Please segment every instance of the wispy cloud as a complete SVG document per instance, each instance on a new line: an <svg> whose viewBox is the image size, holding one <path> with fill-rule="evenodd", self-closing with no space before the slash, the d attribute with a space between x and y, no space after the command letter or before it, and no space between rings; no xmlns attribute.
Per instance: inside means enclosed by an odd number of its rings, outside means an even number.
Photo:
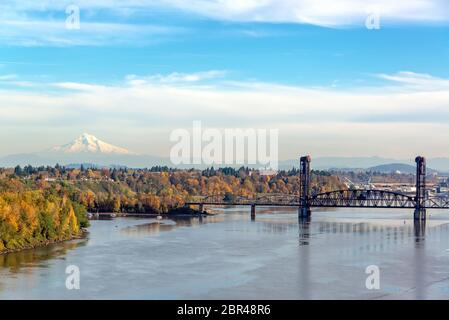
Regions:
<svg viewBox="0 0 449 320"><path fill-rule="evenodd" d="M0 75L0 81L8 81L17 79L19 77L15 74L8 74L6 75Z"/></svg>
<svg viewBox="0 0 449 320"><path fill-rule="evenodd" d="M7 74L5 75L0 75L0 87L4 86L12 88L21 87L30 87L34 86L34 83L30 81L21 80L19 76L16 74Z"/></svg>
<svg viewBox="0 0 449 320"><path fill-rule="evenodd" d="M223 70L210 70L208 71L189 73L183 73L175 72L165 75L160 74L147 76L128 75L126 78L127 82L131 85L145 85L151 83L164 83L168 84L173 83L197 83L202 81L215 79L222 78L227 75L227 71Z"/></svg>
<svg viewBox="0 0 449 320"><path fill-rule="evenodd" d="M412 87L416 89L427 90L449 90L449 80L436 77L426 74L415 73L413 72L402 71L395 74L380 74L378 75L380 78L394 82L407 87Z"/></svg>
<svg viewBox="0 0 449 320"><path fill-rule="evenodd" d="M135 112L140 121L140 112L151 110L151 115L158 113L162 116L166 114L183 114L189 117L208 117L223 120L222 115L234 112L240 116L252 118L263 123L275 121L296 121L294 116L300 116L302 121L312 122L316 121L347 122L357 121L381 114L386 116L392 115L390 121L395 121L395 115L403 113L428 112L435 109L448 115L445 119L435 115L434 119L428 116L419 121L449 122L449 84L449 80L412 72L400 72L393 74L382 74L378 76L398 85L392 86L387 82L380 86L358 87L343 89L334 86L324 87L304 87L262 82L244 81L230 81L223 78L228 72L221 70L211 70L187 74L175 72L165 75L160 74L144 76L128 75L121 84L113 85L71 82L48 83L44 86L64 89L55 95L29 91L27 96L47 97L41 102L52 101L57 97L59 102L64 101L71 104L74 100L79 108L108 109L115 110L121 114L125 112L131 116ZM17 75L0 75L4 82L20 80ZM14 97L16 93L11 89L8 96ZM132 100L132 107L123 109L122 105L129 105ZM155 107L162 104L167 108L159 109ZM2 107L4 113L10 108ZM9 98L4 96L4 103Z"/></svg>
<svg viewBox="0 0 449 320"><path fill-rule="evenodd" d="M128 77L121 84L111 85L70 82L47 84L63 90L52 92L14 90L0 91L0 123L2 128L40 128L47 131L65 126L83 131L93 128L120 128L122 132L146 132L158 130L158 136L151 139L161 149L166 143L169 131L181 127L190 127L192 120L200 120L207 126L222 128L236 127L279 128L284 142L290 144L283 154L294 148L308 148L326 150L331 154L338 154L339 150L334 147L346 142L354 155L360 153L365 142L372 148L383 150L402 140L403 152L415 153L416 141L425 137L440 144L439 149L449 150L449 142L440 133L449 129L449 90L430 90L433 84L447 84L448 79L442 79L431 76L409 72L381 75L385 80L397 82L397 88L388 83L372 88L339 89L330 87L324 88L314 88L255 82L231 82L224 79L213 86L185 85L190 83L194 84L213 75L220 76L220 72L197 72L195 77L180 73L175 77L162 76ZM412 78L425 82L425 86L415 87L416 81ZM171 82L157 81L168 77L177 80ZM137 83L132 83L140 78L147 79ZM144 153L149 150L138 150Z"/></svg>
<svg viewBox="0 0 449 320"><path fill-rule="evenodd" d="M444 0L399 0L395 1L383 0L341 0L337 1L333 0L194 0L190 1L178 0L165 0L160 2L180 9L217 19L224 20L260 22L274 22L303 23L324 26L341 26L354 25L363 26L368 15L374 13L378 14L385 20L405 22L449 22L449 4Z"/></svg>
<svg viewBox="0 0 449 320"><path fill-rule="evenodd" d="M0 30L0 42L3 44L19 46L72 46L76 45L89 46L109 46L121 44L128 44L141 45L157 43L162 37L186 32L186 29L161 25L139 24L87 22L82 22L79 29L74 30L66 28L64 19L51 21L29 19L31 20L5 20L1 21L2 27Z"/></svg>
<svg viewBox="0 0 449 320"><path fill-rule="evenodd" d="M364 27L367 17L371 14L378 14L383 22L396 23L449 23L449 2L445 0L367 0L363 1L355 0L226 0L136 0L129 1L109 0L83 0L71 1L43 0L39 1L5 0L0 5L0 42L12 45L26 45L30 46L43 45L104 45L120 43L148 43L158 40L156 36L166 36L170 34L182 32L181 28L175 27L176 20L164 19L168 25L148 24L136 24L135 16L142 22L142 17L154 20L155 11L170 17L171 13L187 13L223 21L281 23L298 23L330 27L351 26ZM66 17L65 8L72 3L80 7L81 13L81 30L66 30L64 25ZM261 31L243 29L245 33L251 36L261 36Z"/></svg>

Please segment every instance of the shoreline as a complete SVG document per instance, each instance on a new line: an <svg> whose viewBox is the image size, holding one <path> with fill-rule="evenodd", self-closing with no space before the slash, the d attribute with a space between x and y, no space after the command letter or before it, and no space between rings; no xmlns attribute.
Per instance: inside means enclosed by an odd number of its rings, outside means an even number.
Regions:
<svg viewBox="0 0 449 320"><path fill-rule="evenodd" d="M133 217L146 218L156 218L160 217L164 218L177 217L197 217L201 216L204 217L209 216L213 216L216 214L209 212L205 211L201 212L193 209L178 208L170 211L166 213L130 213L120 212L116 213L110 212L99 212L95 213L89 212L89 220L97 220L102 217L105 218Z"/></svg>
<svg viewBox="0 0 449 320"><path fill-rule="evenodd" d="M84 239L87 234L89 233L87 229L82 229L79 235L74 236L67 239L55 240L50 240L40 243L39 244L18 249L8 249L4 251L0 251L0 256L6 255L7 254L16 253L28 250L32 250L44 247L69 241L76 240Z"/></svg>

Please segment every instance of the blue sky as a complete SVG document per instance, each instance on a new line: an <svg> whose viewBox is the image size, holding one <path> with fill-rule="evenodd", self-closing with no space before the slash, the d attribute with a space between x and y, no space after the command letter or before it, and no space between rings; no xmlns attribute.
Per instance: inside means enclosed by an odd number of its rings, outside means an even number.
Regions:
<svg viewBox="0 0 449 320"><path fill-rule="evenodd" d="M261 0L191 1L162 0L122 1L107 0L77 1L5 1L0 4L0 75L0 155L41 150L70 140L85 131L138 152L167 155L169 132L179 127L189 128L193 120L202 120L204 125L222 128L235 127L280 128L280 157L286 159L306 152L321 156L327 155L413 157L417 151L433 156L449 156L449 143L441 135L449 126L449 4L445 1L366 1L363 5L356 1ZM66 8L70 3L80 8L80 29L66 29ZM364 23L369 16L379 17L380 29L369 30Z"/></svg>

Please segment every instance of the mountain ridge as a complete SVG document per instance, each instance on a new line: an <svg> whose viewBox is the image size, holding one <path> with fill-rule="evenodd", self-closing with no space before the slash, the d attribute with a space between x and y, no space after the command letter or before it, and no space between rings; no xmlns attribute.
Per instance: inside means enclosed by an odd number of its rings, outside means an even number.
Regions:
<svg viewBox="0 0 449 320"><path fill-rule="evenodd" d="M144 154L139 154L124 148L103 141L88 133L84 133L69 143L51 148L41 152L14 154L0 157L0 166L5 167L13 167L17 165L25 166L26 165L41 166L54 165L57 163L64 165L84 163L89 163L100 166L122 166L138 168L157 166L164 166L175 167L184 169L191 168L203 169L212 165L173 165L168 157L163 157ZM312 158L312 168L316 170L344 169L345 170L368 170L373 167L385 165L398 164L410 166L408 172L411 166L415 166L414 159L404 160L373 156L371 157L322 157ZM427 166L432 169L441 172L449 172L449 158L440 157L427 159ZM283 160L279 161L279 170L287 170L299 166L299 156L298 159ZM243 165L213 165L215 167L239 167Z"/></svg>

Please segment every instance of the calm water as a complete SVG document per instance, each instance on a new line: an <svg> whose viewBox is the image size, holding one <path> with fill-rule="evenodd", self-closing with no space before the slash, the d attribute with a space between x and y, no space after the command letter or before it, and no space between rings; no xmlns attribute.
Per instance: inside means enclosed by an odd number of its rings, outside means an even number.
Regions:
<svg viewBox="0 0 449 320"><path fill-rule="evenodd" d="M391 299L402 298L409 299L449 299L449 212L432 212L425 226L415 228L410 210L350 210L314 211L310 222L299 222L295 211L258 208L257 220L251 221L248 208L223 209L223 214L202 219L194 218L163 220L124 218L92 222L89 235L84 239L19 253L0 256L0 299L230 299ZM364 284L368 276L364 271L368 265L377 265L380 269L380 290L368 290ZM65 271L70 264L80 268L80 290L66 290L65 283L67 275Z"/></svg>

